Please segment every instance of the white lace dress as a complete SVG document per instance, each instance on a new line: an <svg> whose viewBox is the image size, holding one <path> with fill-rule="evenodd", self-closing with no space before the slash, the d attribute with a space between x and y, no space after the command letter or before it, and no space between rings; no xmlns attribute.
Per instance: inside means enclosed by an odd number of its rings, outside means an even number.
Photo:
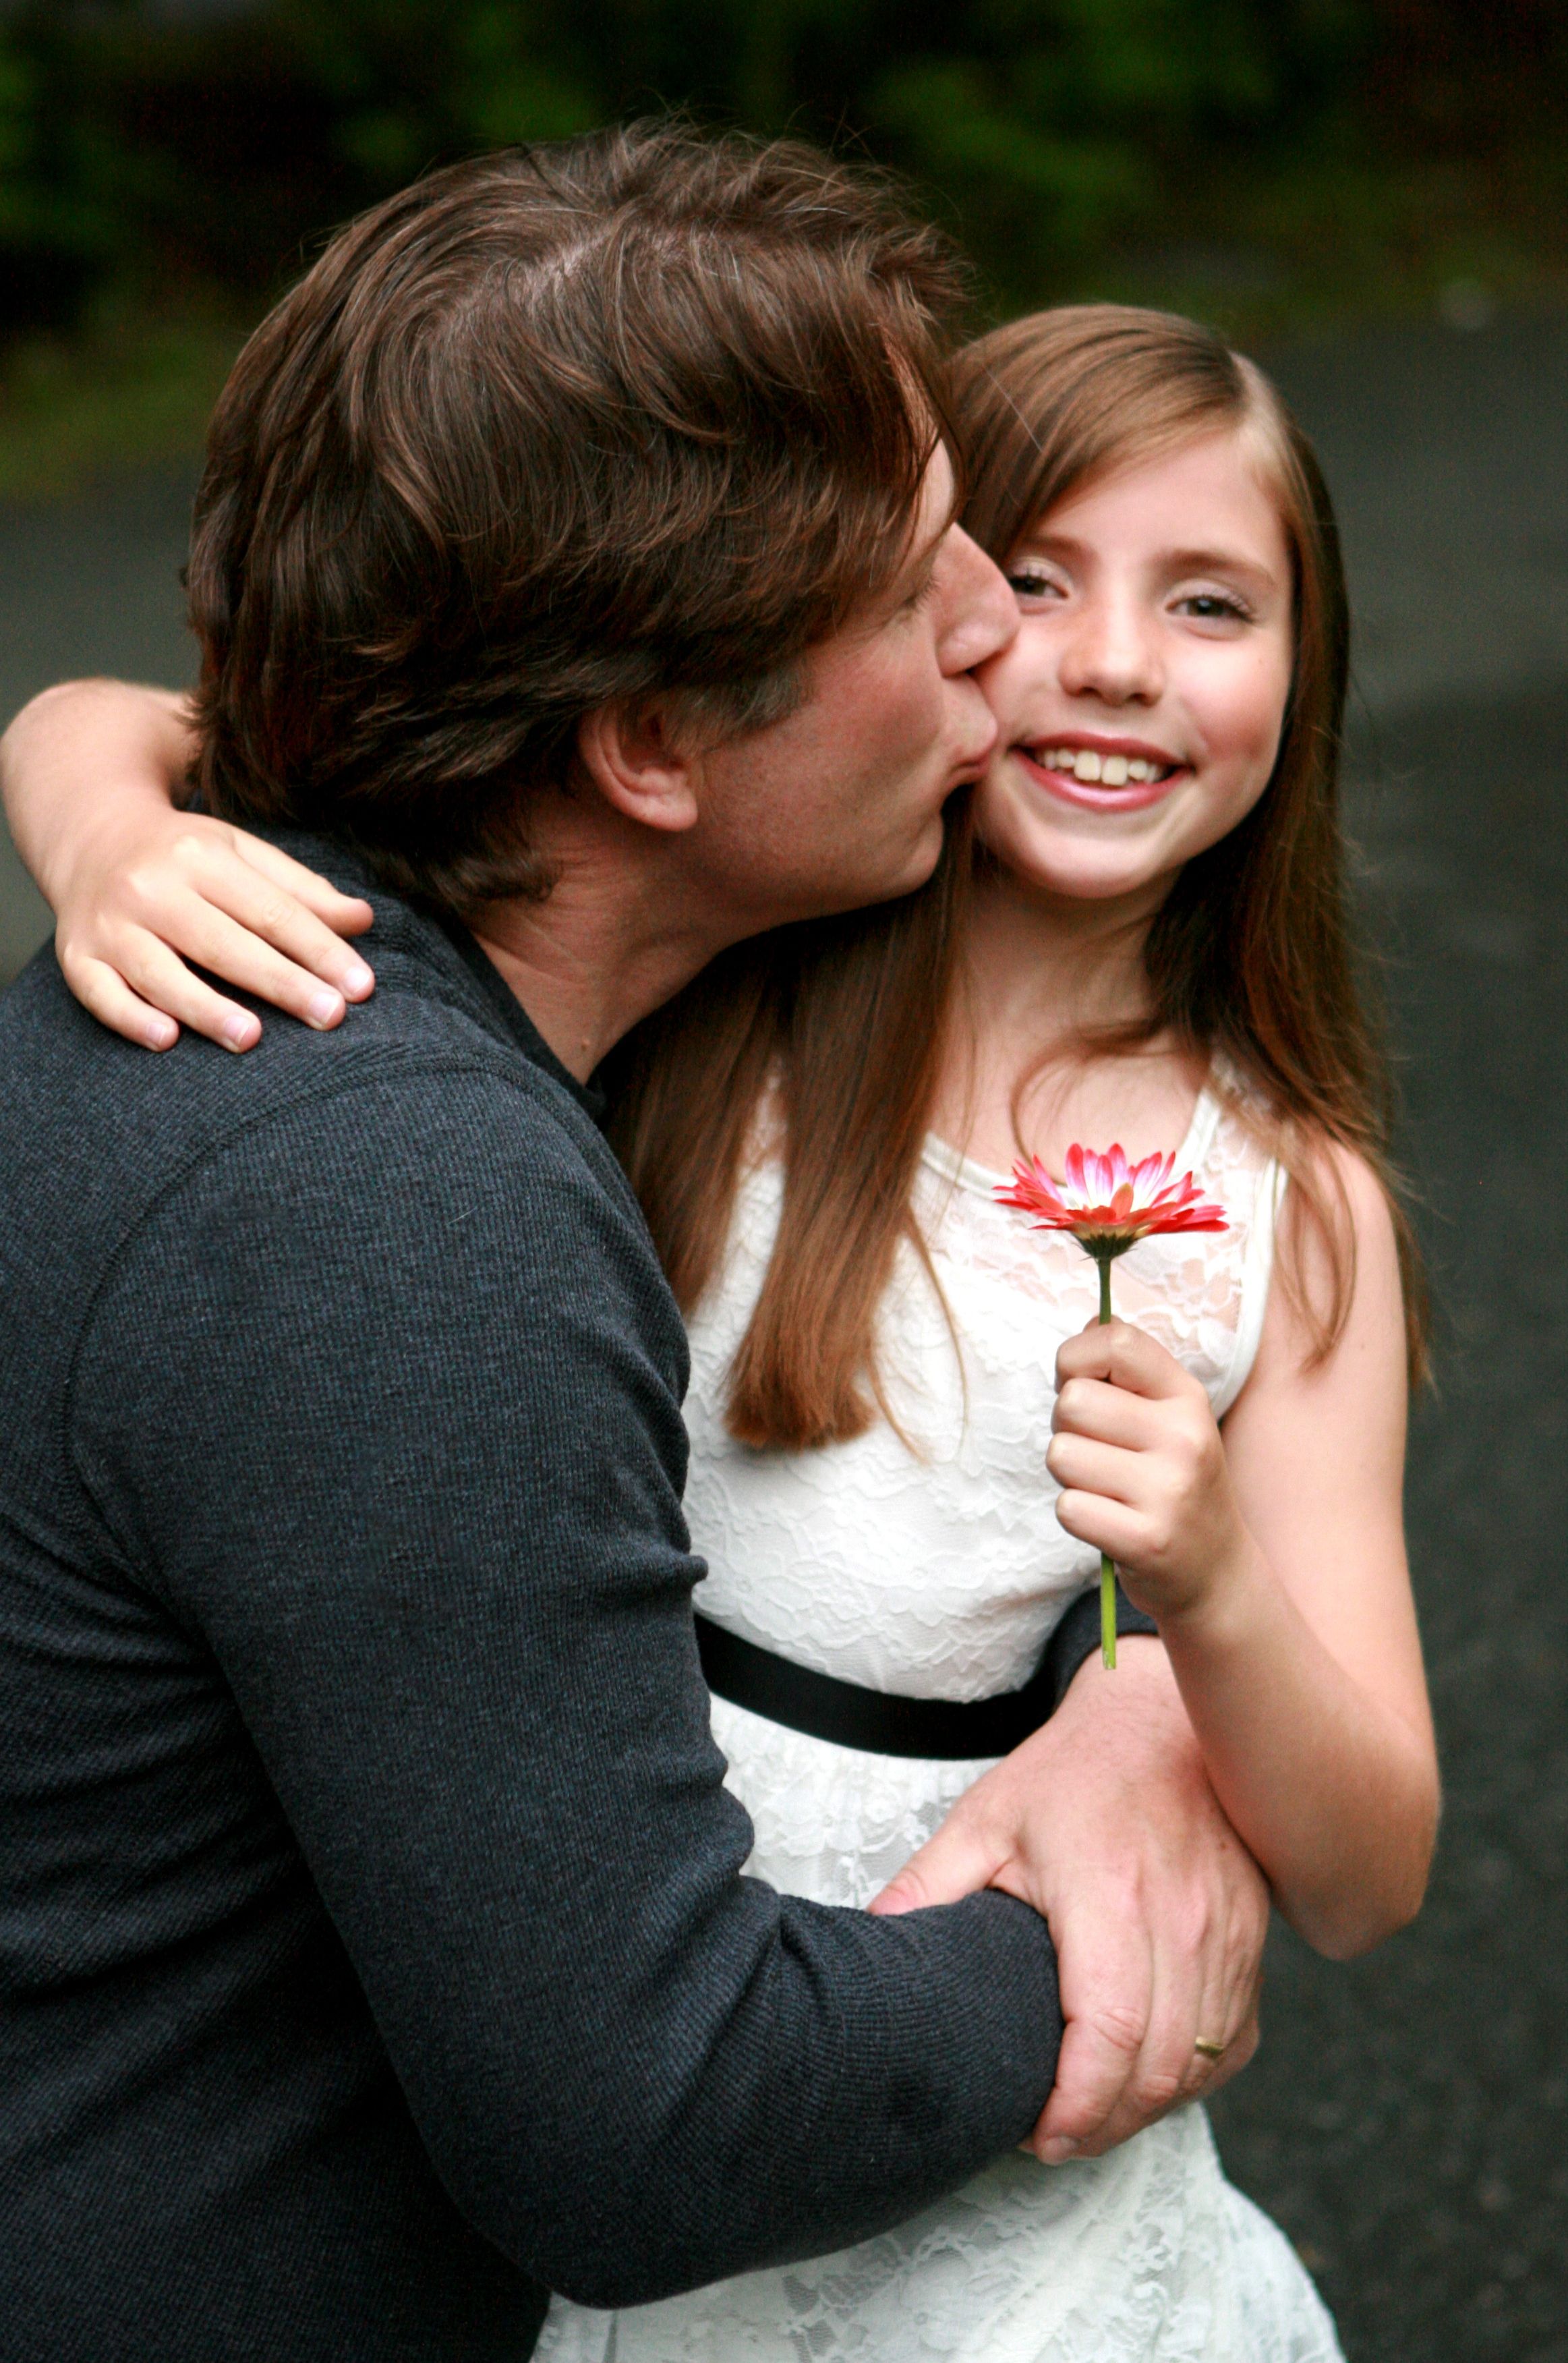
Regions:
<svg viewBox="0 0 1568 2363"><path fill-rule="evenodd" d="M1046 1468L1057 1345L1097 1312L1096 1268L1071 1238L1037 1234L993 1198L999 1177L929 1141L915 1204L962 1352L912 1249L904 1253L883 1311L883 1367L895 1410L919 1457L882 1421L852 1443L804 1454L759 1453L734 1443L722 1424L725 1373L758 1291L778 1222L780 1169L766 1162L745 1182L725 1268L691 1325L690 1526L711 1570L698 1603L713 1621L801 1664L874 1690L967 1702L1021 1686L1066 1605L1097 1574L1097 1554L1064 1534ZM1105 2158L1049 2168L1014 2153L893 2233L805 2263L755 2272L668 2301L609 2314L555 2300L538 2353L551 2363L1338 2363L1331 2322L1284 2235L1223 2178L1202 2109L1177 2111ZM932 1834L986 1763L918 1761L850 1750L799 1734L715 1698L712 1727L756 1831L747 1870L781 1890L840 1906L862 1907ZM1227 1208L1228 1232L1145 1240L1115 1266L1114 1302L1201 1379L1220 1415L1233 1403L1254 1359L1267 1295L1281 1178L1235 1116L1205 1093L1176 1162Z"/></svg>

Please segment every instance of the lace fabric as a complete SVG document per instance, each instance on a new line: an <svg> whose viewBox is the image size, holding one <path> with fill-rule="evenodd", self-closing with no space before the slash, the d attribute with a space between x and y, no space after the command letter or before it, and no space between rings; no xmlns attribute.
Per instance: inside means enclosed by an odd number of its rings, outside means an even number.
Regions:
<svg viewBox="0 0 1568 2363"><path fill-rule="evenodd" d="M880 1419L862 1437L811 1453L753 1452L723 1429L724 1379L759 1291L778 1219L782 1183L778 1161L765 1162L744 1182L725 1268L691 1324L692 1377L686 1412L692 1448L686 1503L694 1542L710 1565L698 1604L713 1620L815 1670L903 1694L974 1700L1021 1686L1070 1599L1095 1576L1097 1555L1059 1528L1044 1454L1050 1439L1056 1349L1098 1312L1096 1267L1069 1236L1036 1233L993 1195L1002 1178L929 1141L914 1196L940 1298L912 1248L902 1249L880 1315L880 1365L899 1429ZM1114 1267L1114 1304L1200 1378L1220 1416L1238 1394L1255 1352L1270 1270L1280 1175L1241 1122L1206 1092L1176 1162L1227 1208L1229 1231L1145 1239Z"/></svg>
<svg viewBox="0 0 1568 2363"><path fill-rule="evenodd" d="M1056 1346L1097 1311L1096 1271L1073 1240L1032 1233L992 1195L999 1178L930 1141L916 1207L947 1311L912 1250L900 1262L882 1314L883 1377L909 1446L886 1421L849 1444L810 1454L756 1453L723 1428L723 1377L755 1302L777 1226L781 1188L778 1162L765 1159L745 1181L724 1268L692 1325L690 1527L711 1571L699 1597L703 1613L766 1647L842 1679L914 1695L973 1698L1016 1687L1031 1673L1053 1625L1098 1563L1058 1527L1046 1470ZM551 2363L1336 2363L1341 2355L1329 2317L1284 2236L1224 2180L1201 2109L1179 2111L1103 2158L1048 2169L1023 2155L1005 2159L897 2231L821 2259L745 2276L665 2302L609 2314L555 2302L538 2352ZM939 1825L984 1763L928 1763L842 1749L714 1700L713 1729L756 1835L747 1870L786 1892L862 1908ZM1116 1304L1196 1372L1221 1414L1243 1385L1260 1334L1282 1178L1236 1116L1206 1093L1177 1161L1227 1207L1227 1232L1145 1241L1117 1266Z"/></svg>
<svg viewBox="0 0 1568 2363"><path fill-rule="evenodd" d="M611 2315L556 2305L537 2353L553 2363L1343 2363L1330 2319L1281 2234L1223 2180L1202 2111L1183 2109L1106 2158L1051 2170L1021 2155L999 2161L957 2193L888 2235L823 2259L741 2277L716 2289Z"/></svg>

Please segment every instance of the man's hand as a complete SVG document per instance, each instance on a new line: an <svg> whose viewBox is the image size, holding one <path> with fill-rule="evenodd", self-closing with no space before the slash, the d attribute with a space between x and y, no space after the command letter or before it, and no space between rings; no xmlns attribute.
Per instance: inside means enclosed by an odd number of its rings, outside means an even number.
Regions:
<svg viewBox="0 0 1568 2363"><path fill-rule="evenodd" d="M1054 1718L966 1792L939 1831L869 1908L890 1914L954 1901L991 1885L1027 1902L1046 1918L1056 1947L1066 2032L1055 2087L1030 2145L1045 2163L1106 2151L1177 2103L1215 2089L1248 2061L1257 2045L1257 2004L1270 1900L1262 1876L1217 1803L1160 1642L1130 1636L1113 1675L1092 1659L1079 1670ZM1198 2037L1225 2047L1218 2062L1195 2047Z"/></svg>

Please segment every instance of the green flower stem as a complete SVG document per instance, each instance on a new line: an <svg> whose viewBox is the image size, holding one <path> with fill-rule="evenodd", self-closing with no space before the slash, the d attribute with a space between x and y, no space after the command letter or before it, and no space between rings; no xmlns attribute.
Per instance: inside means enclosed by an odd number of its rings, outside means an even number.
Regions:
<svg viewBox="0 0 1568 2363"><path fill-rule="evenodd" d="M1100 1565L1100 1588L1102 1661L1106 1669L1114 1670L1117 1661L1116 1640L1115 1568L1110 1557L1102 1551ZM1111 1318L1111 1257L1100 1254L1097 1259L1099 1280L1099 1321L1107 1324Z"/></svg>

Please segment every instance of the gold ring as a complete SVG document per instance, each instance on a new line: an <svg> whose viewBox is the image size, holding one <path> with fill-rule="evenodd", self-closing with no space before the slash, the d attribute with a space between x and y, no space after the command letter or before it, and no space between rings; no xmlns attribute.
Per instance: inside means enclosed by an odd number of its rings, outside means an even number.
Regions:
<svg viewBox="0 0 1568 2363"><path fill-rule="evenodd" d="M1199 2036L1194 2042L1194 2050L1210 2060L1217 2061L1222 2058L1228 2047L1224 2042Z"/></svg>

